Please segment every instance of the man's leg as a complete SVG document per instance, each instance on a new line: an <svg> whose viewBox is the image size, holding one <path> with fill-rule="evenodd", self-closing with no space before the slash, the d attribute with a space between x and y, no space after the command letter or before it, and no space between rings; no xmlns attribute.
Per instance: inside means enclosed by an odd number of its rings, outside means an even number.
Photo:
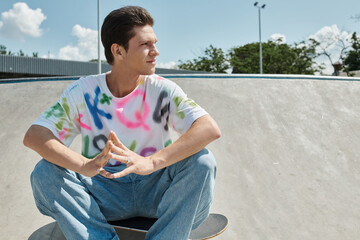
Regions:
<svg viewBox="0 0 360 240"><path fill-rule="evenodd" d="M45 160L41 160L36 166L31 176L31 180L35 202L41 213L52 217L56 220L67 239L118 239L116 233L112 227L108 224L97 203L84 184L79 179L79 175L74 172L55 165Z"/></svg>
<svg viewBox="0 0 360 240"><path fill-rule="evenodd" d="M139 191L139 199L147 199L143 204L143 214L148 213L150 218L153 214L159 218L148 232L146 239L156 240L157 239L187 239L191 230L199 226L208 217L213 197L213 191L215 183L216 167L216 163L212 153L205 149L192 156L162 170L143 178L143 181L138 185ZM156 204L151 207L150 204ZM146 193L147 196L141 195ZM139 210L142 207L138 206Z"/></svg>

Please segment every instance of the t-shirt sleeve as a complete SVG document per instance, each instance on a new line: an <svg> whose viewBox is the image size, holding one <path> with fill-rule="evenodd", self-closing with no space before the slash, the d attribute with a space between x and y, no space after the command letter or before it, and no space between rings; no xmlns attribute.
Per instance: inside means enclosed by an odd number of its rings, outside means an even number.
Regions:
<svg viewBox="0 0 360 240"><path fill-rule="evenodd" d="M180 132L178 133L184 134L191 126L195 120L207 114L208 114L205 110L195 103L195 101L187 97L187 96L184 92L177 84L174 90L171 95L170 106L170 122L175 131Z"/></svg>
<svg viewBox="0 0 360 240"><path fill-rule="evenodd" d="M78 125L77 119L79 115L76 106L73 101L74 97L73 95L76 94L76 91L71 91L75 88L79 88L79 86L73 84L67 89L66 89L57 102L51 107L42 114L32 125L39 125L49 129L65 146L70 146L70 145L74 139L80 132L79 123Z"/></svg>

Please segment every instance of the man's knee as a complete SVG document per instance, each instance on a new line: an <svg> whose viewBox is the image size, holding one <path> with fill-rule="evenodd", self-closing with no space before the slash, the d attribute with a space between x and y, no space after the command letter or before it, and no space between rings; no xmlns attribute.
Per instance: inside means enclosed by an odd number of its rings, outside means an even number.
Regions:
<svg viewBox="0 0 360 240"><path fill-rule="evenodd" d="M50 191L52 190L54 186L51 182L53 178L54 174L53 170L53 164L43 159L36 164L36 165L30 177L31 186L33 191L33 195L35 200L36 205L40 211L42 213L46 215L50 215L51 211L51 207L49 207L48 200L48 195L51 195Z"/></svg>
<svg viewBox="0 0 360 240"><path fill-rule="evenodd" d="M67 175L65 169L47 161L48 160L41 159L36 165L32 173L31 172L30 180L31 184L34 194L37 192L48 191L52 191L53 188L54 190L54 186L58 185L64 182L63 178Z"/></svg>
<svg viewBox="0 0 360 240"><path fill-rule="evenodd" d="M31 183L34 187L35 184L36 186L40 184L38 183L50 181L49 180L54 176L54 170L53 172L54 165L51 163L43 159L36 164L36 165L30 177Z"/></svg>
<svg viewBox="0 0 360 240"><path fill-rule="evenodd" d="M194 167L198 173L200 172L204 172L207 174L209 174L215 178L216 176L216 161L214 156L210 151L205 148L193 156L192 163L192 165L196 165Z"/></svg>
<svg viewBox="0 0 360 240"><path fill-rule="evenodd" d="M168 172L171 181L177 177L175 176L180 176L180 178L184 178L186 176L193 181L195 181L200 184L205 181L210 183L214 182L216 175L216 161L212 153L208 150L204 148L204 149L197 153L177 163L166 168Z"/></svg>

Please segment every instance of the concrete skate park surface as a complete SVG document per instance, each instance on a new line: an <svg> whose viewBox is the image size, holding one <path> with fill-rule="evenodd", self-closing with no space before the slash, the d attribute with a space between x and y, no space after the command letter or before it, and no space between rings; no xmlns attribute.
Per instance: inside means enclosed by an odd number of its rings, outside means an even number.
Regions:
<svg viewBox="0 0 360 240"><path fill-rule="evenodd" d="M250 75L165 75L181 86L187 94L208 111L218 123L222 131L222 138L209 145L217 159L218 166L216 191L212 212L222 213L229 218L229 228L216 239L234 240L241 239L252 240L275 239L334 239L360 239L360 78L311 77L284 75L269 76ZM35 207L29 180L30 173L40 157L34 152L22 145L23 135L32 122L44 111L54 103L73 78L69 80L18 81L14 83L4 82L0 85L0 122L1 130L0 204L1 208L0 227L0 235L2 239L12 240L27 239L37 230L47 224L54 222L51 218L41 215ZM80 152L80 145L78 139L72 147Z"/></svg>

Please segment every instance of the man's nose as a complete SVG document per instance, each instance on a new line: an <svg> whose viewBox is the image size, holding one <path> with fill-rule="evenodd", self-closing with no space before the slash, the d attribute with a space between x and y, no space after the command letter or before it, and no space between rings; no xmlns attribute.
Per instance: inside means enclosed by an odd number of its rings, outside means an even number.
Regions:
<svg viewBox="0 0 360 240"><path fill-rule="evenodd" d="M157 48L155 47L157 46L153 46L153 47L150 52L150 55L153 56L158 56L160 54Z"/></svg>

